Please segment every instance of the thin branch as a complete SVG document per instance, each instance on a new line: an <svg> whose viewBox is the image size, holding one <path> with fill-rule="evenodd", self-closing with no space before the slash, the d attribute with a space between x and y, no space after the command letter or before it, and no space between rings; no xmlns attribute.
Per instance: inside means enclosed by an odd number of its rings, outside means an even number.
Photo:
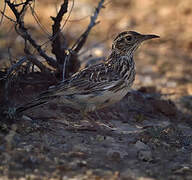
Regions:
<svg viewBox="0 0 192 180"><path fill-rule="evenodd" d="M110 4L114 1L112 0L110 0L103 5L106 7L106 5Z"/></svg>
<svg viewBox="0 0 192 180"><path fill-rule="evenodd" d="M23 38L28 40L30 43L38 52L47 62L48 64L55 68L57 68L57 65L56 60L51 57L50 57L42 50L40 44L39 46L33 38L32 40L32 38L28 32L28 31L24 26L20 26L19 29L22 30L22 34L20 34Z"/></svg>
<svg viewBox="0 0 192 180"><path fill-rule="evenodd" d="M72 3L71 8L67 17L65 20L64 24L62 25L61 30L61 32L68 21L72 12L74 5L74 0L72 0Z"/></svg>
<svg viewBox="0 0 192 180"><path fill-rule="evenodd" d="M56 58L58 63L61 64L64 62L66 54L65 53L63 50L60 39L60 35L61 29L60 31L61 23L62 19L65 13L67 13L68 4L68 0L64 0L63 4L62 4L60 9L56 17L51 17L54 22L54 24L52 26L52 32L53 30L52 37L52 53L55 54Z"/></svg>
<svg viewBox="0 0 192 180"><path fill-rule="evenodd" d="M3 18L5 13L6 7L6 3L4 3L4 5L3 10L1 14L2 14L0 21L0 27L3 21Z"/></svg>
<svg viewBox="0 0 192 180"><path fill-rule="evenodd" d="M65 20L65 21L60 30L60 32L61 32L68 21L69 18L72 12L74 5L74 0L72 0L72 5L69 13L66 19ZM45 45L54 39L56 35L53 37L52 37L47 41L40 45L43 46Z"/></svg>
<svg viewBox="0 0 192 180"><path fill-rule="evenodd" d="M66 73L66 66L69 61L70 57L71 59L71 55L70 50L68 54L66 54L65 59L63 63L63 68L62 81L63 83L65 81Z"/></svg>
<svg viewBox="0 0 192 180"><path fill-rule="evenodd" d="M36 43L36 42L31 36L29 33L27 28L25 28L24 23L21 19L22 14L20 14L22 11L23 13L25 8L21 8L23 9L19 12L17 10L14 5L14 3L11 3L10 0L6 0L7 3L10 8L14 14L16 18L16 20L18 24L18 31L17 29L17 25L15 26L16 31L20 34L23 39L29 41L30 44L37 50L40 55L41 56L46 60L48 64L55 68L58 68L58 66L55 59L51 57L48 56L42 49L40 45ZM25 5L26 8L27 3L26 5L26 2L30 3L29 2L33 0L26 0Z"/></svg>
<svg viewBox="0 0 192 180"><path fill-rule="evenodd" d="M90 32L93 27L97 24L99 24L96 21L98 16L101 9L102 8L104 7L103 4L105 0L100 0L100 2L99 2L97 7L95 9L93 16L91 16L90 21L90 22L87 28L84 32L74 44L72 47L72 50L76 53L78 53L81 49L85 43Z"/></svg>
<svg viewBox="0 0 192 180"><path fill-rule="evenodd" d="M15 8L16 7L23 5L25 5L26 2L20 2L22 3L14 4Z"/></svg>
<svg viewBox="0 0 192 180"><path fill-rule="evenodd" d="M4 12L0 10L0 12L2 15L3 16L12 22L16 23L16 21L9 17L5 14L4 13Z"/></svg>
<svg viewBox="0 0 192 180"><path fill-rule="evenodd" d="M35 11L34 7L35 5L32 7L29 3L29 5L31 12L32 15L37 23L45 34L49 37L50 35L49 31L46 29L46 27L42 25L36 12Z"/></svg>
<svg viewBox="0 0 192 180"><path fill-rule="evenodd" d="M50 70L44 65L33 55L27 55L28 60L38 67L41 71L42 72L46 73L50 73Z"/></svg>
<svg viewBox="0 0 192 180"><path fill-rule="evenodd" d="M23 3L18 4L18 6L23 5L21 11L19 13L20 16L22 16L26 10L28 3L29 5L31 1L34 1L32 0L27 0ZM14 6L16 7L15 3Z"/></svg>
<svg viewBox="0 0 192 180"><path fill-rule="evenodd" d="M38 60L35 56L30 53L28 49L25 48L24 51L27 57L30 62L38 67L41 71L42 72L46 73L50 73L50 70Z"/></svg>
<svg viewBox="0 0 192 180"><path fill-rule="evenodd" d="M14 71L20 67L23 63L27 61L27 57L25 56L23 57L8 69L7 74L5 78L8 79L12 73Z"/></svg>

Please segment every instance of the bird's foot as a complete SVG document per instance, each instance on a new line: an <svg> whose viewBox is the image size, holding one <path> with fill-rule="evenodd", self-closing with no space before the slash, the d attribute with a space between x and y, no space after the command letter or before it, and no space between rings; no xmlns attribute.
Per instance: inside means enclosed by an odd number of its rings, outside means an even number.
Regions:
<svg viewBox="0 0 192 180"><path fill-rule="evenodd" d="M81 121L81 123L80 124L76 124L70 125L66 128L67 130L80 131L95 131L99 132L108 130L113 131L117 129L113 127L111 127L103 123L101 123L93 121L89 122L91 121Z"/></svg>
<svg viewBox="0 0 192 180"><path fill-rule="evenodd" d="M14 107L10 107L2 112L4 117L8 119L12 119L10 120L16 119L17 115L16 112L16 108Z"/></svg>
<svg viewBox="0 0 192 180"><path fill-rule="evenodd" d="M98 123L103 126L104 126L104 127L112 130L116 130L116 129L113 124L112 125L109 121L105 120L104 121L104 123ZM95 111L95 113L100 122L102 122L103 120L97 111ZM92 122L95 122L93 119Z"/></svg>
<svg viewBox="0 0 192 180"><path fill-rule="evenodd" d="M113 130L117 130L117 128L116 128L112 125L111 124L109 125L102 123L101 122L100 127L102 126L106 129L115 131Z"/></svg>

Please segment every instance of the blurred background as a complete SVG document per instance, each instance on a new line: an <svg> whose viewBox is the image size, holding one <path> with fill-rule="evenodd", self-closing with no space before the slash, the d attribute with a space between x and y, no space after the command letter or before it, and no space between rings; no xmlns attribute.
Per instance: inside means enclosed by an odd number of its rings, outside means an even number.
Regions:
<svg viewBox="0 0 192 180"><path fill-rule="evenodd" d="M110 53L112 41L117 34L126 30L133 30L145 34L158 34L161 38L145 42L135 54L136 70L137 74L133 88L137 90L129 94L117 104L100 110L101 121L92 112L91 117L98 122L106 124L111 123L118 130L110 131L103 127L97 131L86 130L86 124L77 111L51 103L24 113L20 121L16 119L10 122L1 117L1 111L7 115L15 111L10 104L17 107L31 101L34 95L48 88L48 84L41 81L43 76L49 80L49 85L59 80L54 77L54 81L43 73L35 73L35 83L31 72L25 80L25 75L14 84L13 93L9 97L10 103L7 109L1 108L6 105L1 98L7 96L7 86L3 86L2 73L1 69L8 68L24 56L25 41L15 32L14 16L8 6L4 6L4 0L0 0L0 11L6 16L0 16L0 134L0 177L3 173L6 178L1 179L8 179L7 177L23 177L19 179L68 179L69 175L70 179L89 180L106 180L129 179L155 179L192 179L192 73L192 0L105 0L104 5L99 14L98 19L99 23L91 31L85 44L78 55L82 68L88 64L98 63L105 60ZM51 16L56 16L63 1L57 0L33 0L24 17L25 25L35 40L49 56L55 57L51 52L51 43L49 39L52 34L52 23ZM68 10L62 21L62 40L69 48L87 28L90 22L90 18L98 4L100 0L70 0ZM27 2L22 0L11 0L11 2L20 3ZM36 51L38 59L43 60ZM30 52L34 52L34 49L30 47ZM85 129L80 130L85 124ZM23 84L19 82L24 79Z"/></svg>
<svg viewBox="0 0 192 180"><path fill-rule="evenodd" d="M176 0L172 1L168 0L161 1L157 0L106 0L104 4L105 8L102 9L97 20L101 22L93 28L83 49L79 54L82 62L82 67L90 60L98 57L103 59L109 55L112 41L115 36L120 32L126 30L134 30L143 33L152 33L162 36L159 40L149 41L142 46L135 56L137 71L137 76L134 88L138 88L142 86L151 86L163 93L174 93L173 97L192 94L192 24L192 0ZM27 10L24 20L30 32L39 44L46 42L51 34L52 22L50 16L56 16L62 2L58 0L41 0L31 4L35 11ZM69 2L68 13L64 16L63 23L64 24L63 33L69 45L72 44L87 27L94 9L99 1L91 0L76 0ZM13 23L5 17L1 17L0 32L0 64L2 68L10 65L9 59L15 60L24 55L23 49L24 45L23 39L16 34ZM9 17L15 19L8 6L4 7L4 2L1 0L0 5L1 12L5 10L5 14ZM50 42L44 46L44 50L51 55L50 46ZM66 23L68 16L69 18Z"/></svg>

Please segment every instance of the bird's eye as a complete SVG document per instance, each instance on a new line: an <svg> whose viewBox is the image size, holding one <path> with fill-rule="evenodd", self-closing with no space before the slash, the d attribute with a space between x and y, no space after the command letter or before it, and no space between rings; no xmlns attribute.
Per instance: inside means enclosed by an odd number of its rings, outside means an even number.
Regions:
<svg viewBox="0 0 192 180"><path fill-rule="evenodd" d="M132 39L132 36L126 36L126 40L129 41L133 40Z"/></svg>

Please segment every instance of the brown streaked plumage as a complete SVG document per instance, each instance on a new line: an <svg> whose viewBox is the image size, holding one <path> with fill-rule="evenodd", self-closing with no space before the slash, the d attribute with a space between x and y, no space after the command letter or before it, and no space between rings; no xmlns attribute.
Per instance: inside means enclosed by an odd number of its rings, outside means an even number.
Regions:
<svg viewBox="0 0 192 180"><path fill-rule="evenodd" d="M84 113L90 112L110 105L122 99L128 92L134 81L135 77L135 65L133 55L135 51L143 41L154 38L160 37L156 35L145 35L132 31L126 31L119 34L114 40L112 46L112 51L106 62L94 65L84 69L79 72L75 74L69 79L55 86L50 88L46 91L40 94L33 102L29 103L23 107L17 108L16 112L21 112L37 105L43 104L50 101L54 101L79 110Z"/></svg>

